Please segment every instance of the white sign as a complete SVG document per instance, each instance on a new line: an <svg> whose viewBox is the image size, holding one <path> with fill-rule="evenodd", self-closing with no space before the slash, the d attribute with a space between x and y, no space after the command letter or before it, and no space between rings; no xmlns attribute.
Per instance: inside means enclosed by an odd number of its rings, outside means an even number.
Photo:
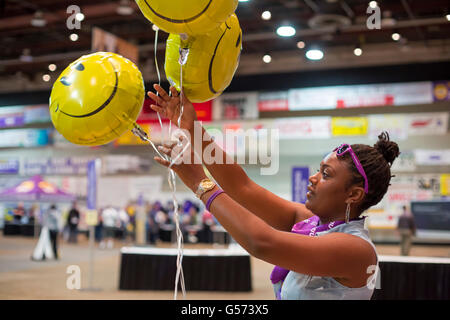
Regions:
<svg viewBox="0 0 450 320"><path fill-rule="evenodd" d="M445 150L425 150L419 149L414 151L415 156L415 160L418 165L450 165L450 151L449 149Z"/></svg>
<svg viewBox="0 0 450 320"><path fill-rule="evenodd" d="M213 120L227 120L250 119L257 119L259 114L258 111L258 92L245 92L241 93L226 93L213 100Z"/></svg>
<svg viewBox="0 0 450 320"><path fill-rule="evenodd" d="M443 112L439 113L426 113L410 114L408 121L408 135L444 135L447 133L449 116L448 112Z"/></svg>
<svg viewBox="0 0 450 320"><path fill-rule="evenodd" d="M285 118L274 120L273 124L273 128L279 130L279 135L280 139L317 138L331 138L331 117L306 117L304 118Z"/></svg>
<svg viewBox="0 0 450 320"><path fill-rule="evenodd" d="M366 85L335 86L311 88L291 89L288 94L289 106L289 110L306 110L344 108L377 106L396 105L429 104L433 103L432 82L415 82L413 83L372 84Z"/></svg>

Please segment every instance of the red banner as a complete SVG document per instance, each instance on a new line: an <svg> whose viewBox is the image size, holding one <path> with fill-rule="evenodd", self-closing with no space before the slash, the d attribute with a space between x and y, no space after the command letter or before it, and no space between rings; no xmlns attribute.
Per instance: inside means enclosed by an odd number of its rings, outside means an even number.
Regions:
<svg viewBox="0 0 450 320"><path fill-rule="evenodd" d="M156 103L152 99L146 98L143 105L141 112L136 122L140 124L149 123L159 123L158 117L156 112L150 108L150 105ZM205 122L210 122L212 119L212 101L208 101L203 103L193 103L194 107L196 111L198 120ZM160 117L163 123L169 122L168 118Z"/></svg>

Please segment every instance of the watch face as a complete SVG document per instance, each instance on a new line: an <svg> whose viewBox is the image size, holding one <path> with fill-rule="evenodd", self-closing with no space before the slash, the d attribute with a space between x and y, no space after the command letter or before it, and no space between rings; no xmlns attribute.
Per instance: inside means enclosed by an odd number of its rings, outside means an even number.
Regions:
<svg viewBox="0 0 450 320"><path fill-rule="evenodd" d="M214 187L215 183L211 181L204 181L201 183L201 187L204 189L209 189L213 187Z"/></svg>

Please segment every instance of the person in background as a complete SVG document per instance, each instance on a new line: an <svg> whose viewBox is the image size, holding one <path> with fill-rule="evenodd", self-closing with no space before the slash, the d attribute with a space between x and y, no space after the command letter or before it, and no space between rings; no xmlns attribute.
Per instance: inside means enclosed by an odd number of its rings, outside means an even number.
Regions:
<svg viewBox="0 0 450 320"><path fill-rule="evenodd" d="M103 209L100 209L99 211L98 218L98 222L96 226L95 227L95 241L99 243L103 240L103 222L102 215Z"/></svg>
<svg viewBox="0 0 450 320"><path fill-rule="evenodd" d="M60 213L57 208L55 204L52 204L48 210L46 212L43 221L44 219L44 225L48 228L52 245L52 247L55 259L57 260L59 259L58 250L58 239L60 219Z"/></svg>
<svg viewBox="0 0 450 320"><path fill-rule="evenodd" d="M112 249L114 246L114 236L116 224L116 222L118 218L118 213L116 209L112 207L108 207L103 210L102 215L103 224L105 233L105 239L100 242L100 248L104 250L105 246L109 249Z"/></svg>
<svg viewBox="0 0 450 320"><path fill-rule="evenodd" d="M71 243L77 243L78 223L79 225L80 217L80 213L77 207L77 205L75 201L74 201L68 215L67 222L67 223L69 227L69 235L68 242Z"/></svg>
<svg viewBox="0 0 450 320"><path fill-rule="evenodd" d="M147 231L147 242L151 244L155 244L157 239L159 238L159 225L157 220L157 216L161 214L158 213L163 210L161 203L162 202L156 201L155 202L151 208L152 209L148 211L146 227Z"/></svg>
<svg viewBox="0 0 450 320"><path fill-rule="evenodd" d="M408 256L411 248L412 242L412 238L416 233L416 227L414 217L405 205L401 207L403 211L399 218L397 227L399 231L401 238L401 256Z"/></svg>
<svg viewBox="0 0 450 320"><path fill-rule="evenodd" d="M16 223L20 223L22 218L23 217L27 214L26 213L23 202L19 202L16 209L15 208L13 212L14 214L14 218L13 222Z"/></svg>

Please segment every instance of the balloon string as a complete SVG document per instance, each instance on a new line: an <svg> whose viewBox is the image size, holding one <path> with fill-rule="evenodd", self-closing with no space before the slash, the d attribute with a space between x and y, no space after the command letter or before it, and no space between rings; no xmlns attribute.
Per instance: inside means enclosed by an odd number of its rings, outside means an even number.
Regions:
<svg viewBox="0 0 450 320"><path fill-rule="evenodd" d="M184 299L186 294L185 291L184 276L182 268L183 246L183 238L181 230L179 225L178 202L175 195L176 191L176 177L174 172L171 168L178 158L172 160L170 165L168 169L168 180L172 193L172 198L174 206L174 212L176 228L177 240L178 251L177 256L177 269L176 274L174 296L174 300L177 300L178 283L181 274L181 286ZM158 81L159 87L161 84L161 78L158 64L157 59L157 44L159 27L155 32L154 57L158 77ZM161 118L159 113L157 113L159 122L161 128L162 136L162 143L165 144L165 135L163 126ZM170 120L169 129L169 140L171 136L171 122ZM165 155L166 156L161 158L164 159L169 160L170 157ZM183 154L186 149L185 148L179 156ZM169 95L171 92L169 89Z"/></svg>
<svg viewBox="0 0 450 320"><path fill-rule="evenodd" d="M160 73L159 68L157 57L157 47L159 31L159 28L156 28L155 32L154 51L154 56L155 66L158 78L158 84L160 87L161 83L161 77ZM158 118L161 129L162 139L162 144L166 143L165 142L165 135L164 133L162 121L159 113L157 113ZM168 156L164 156L163 159L168 160ZM156 93L158 97L159 96L159 92L157 91Z"/></svg>

